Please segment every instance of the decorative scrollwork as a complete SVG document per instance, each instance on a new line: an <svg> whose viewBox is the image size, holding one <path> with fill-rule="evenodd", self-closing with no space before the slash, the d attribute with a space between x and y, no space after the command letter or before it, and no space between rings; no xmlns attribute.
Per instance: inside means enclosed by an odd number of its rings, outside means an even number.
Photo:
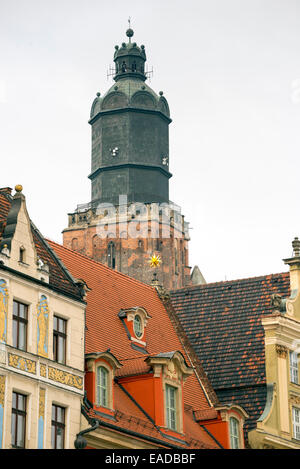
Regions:
<svg viewBox="0 0 300 469"><path fill-rule="evenodd" d="M74 387L81 390L83 387L83 378L64 371L55 368L49 367L48 368L48 377L49 379L69 386Z"/></svg>
<svg viewBox="0 0 300 469"><path fill-rule="evenodd" d="M0 376L0 404L4 409L5 392L5 376Z"/></svg>
<svg viewBox="0 0 300 469"><path fill-rule="evenodd" d="M25 371L29 373L36 374L36 362L33 361L20 356L9 353L8 356L8 362L9 366L13 367L22 371Z"/></svg>

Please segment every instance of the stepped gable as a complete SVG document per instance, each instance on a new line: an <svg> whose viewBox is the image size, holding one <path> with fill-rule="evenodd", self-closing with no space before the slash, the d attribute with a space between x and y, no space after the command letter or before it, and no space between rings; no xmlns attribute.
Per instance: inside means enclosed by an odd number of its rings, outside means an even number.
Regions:
<svg viewBox="0 0 300 469"><path fill-rule="evenodd" d="M157 293L156 289L112 269L83 255L64 247L49 240L48 242L57 255L75 277L83 279L86 283L88 288L87 297L86 324L86 354L109 350L123 366L116 371L116 378L148 373L150 369L145 360L150 356L177 351L181 352L187 364L191 366L189 359L174 328L166 310ZM194 374L188 377L184 387L185 418L191 433L185 437L197 441L206 446L218 447L218 445L194 420L193 412L200 411L207 411L211 418L215 418L214 409L208 401L203 390ZM147 324L147 355L133 349L118 315L119 311L139 306L144 308L151 317ZM124 393L119 390L120 402L116 397L115 402L116 415L120 412L126 415L137 415L137 410L128 412L129 406L128 399ZM131 424L124 423L127 417L122 417L118 425L124 425L129 429ZM89 417L93 418L94 412L91 408ZM140 429L142 434L146 434L144 430Z"/></svg>
<svg viewBox="0 0 300 469"><path fill-rule="evenodd" d="M222 403L235 403L241 405L251 417L246 423L245 427L248 431L254 427L256 421L263 412L266 401L266 386L264 332L261 319L272 314L271 295L275 293L289 298L290 292L289 272L244 279L200 285L176 290L171 292L171 301L178 317L195 351L200 359L218 397Z"/></svg>

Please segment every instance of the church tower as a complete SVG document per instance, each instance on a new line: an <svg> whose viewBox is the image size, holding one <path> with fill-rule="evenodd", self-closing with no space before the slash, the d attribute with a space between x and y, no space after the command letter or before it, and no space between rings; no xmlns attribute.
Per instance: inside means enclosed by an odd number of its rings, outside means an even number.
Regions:
<svg viewBox="0 0 300 469"><path fill-rule="evenodd" d="M138 46L132 39L134 32L130 27L126 32L127 42L115 47L114 60L114 85L102 96L98 93L92 104L89 123L92 130L91 172L89 176L91 183L91 203L78 205L76 211L69 214L69 226L63 232L63 242L65 246L82 253L115 269L146 283L152 283L153 274L149 261L154 254L159 264L155 270L158 282L168 289L180 288L191 283L190 268L188 264L188 226L178 207L169 200L169 180L172 176L169 170L169 125L171 121L168 103L162 92L156 93L146 84L147 76L145 69L146 55L144 45Z"/></svg>

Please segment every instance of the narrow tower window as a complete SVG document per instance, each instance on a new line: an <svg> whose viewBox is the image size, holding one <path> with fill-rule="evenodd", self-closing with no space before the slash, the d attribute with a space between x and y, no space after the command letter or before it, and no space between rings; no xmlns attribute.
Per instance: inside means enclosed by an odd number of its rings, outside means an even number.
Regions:
<svg viewBox="0 0 300 469"><path fill-rule="evenodd" d="M24 263L25 263L25 249L24 247L20 247L19 254L19 262Z"/></svg>
<svg viewBox="0 0 300 469"><path fill-rule="evenodd" d="M113 242L109 242L108 246L107 255L107 259L108 267L115 269L116 264L115 253L115 245Z"/></svg>

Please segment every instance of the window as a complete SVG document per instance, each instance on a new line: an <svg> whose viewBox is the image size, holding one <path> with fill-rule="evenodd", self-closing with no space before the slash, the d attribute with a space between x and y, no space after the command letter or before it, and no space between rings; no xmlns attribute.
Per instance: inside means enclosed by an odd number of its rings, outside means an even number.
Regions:
<svg viewBox="0 0 300 469"><path fill-rule="evenodd" d="M99 406L108 407L108 377L109 373L107 369L100 365L97 369L97 405Z"/></svg>
<svg viewBox="0 0 300 469"><path fill-rule="evenodd" d="M172 386L166 385L166 420L167 428L168 428L172 430L176 430L177 426L176 421L176 395L177 389Z"/></svg>
<svg viewBox="0 0 300 469"><path fill-rule="evenodd" d="M290 378L291 382L298 384L298 354L295 352L290 351L289 355L290 359Z"/></svg>
<svg viewBox="0 0 300 469"><path fill-rule="evenodd" d="M178 253L176 247L174 252L175 256L175 274L178 274Z"/></svg>
<svg viewBox="0 0 300 469"><path fill-rule="evenodd" d="M15 392L13 392L12 401L12 411L11 424L12 448L25 448L25 440L26 418L26 396Z"/></svg>
<svg viewBox="0 0 300 469"><path fill-rule="evenodd" d="M19 262L24 263L25 263L25 249L24 247L20 247L19 252Z"/></svg>
<svg viewBox="0 0 300 469"><path fill-rule="evenodd" d="M107 259L108 267L115 269L116 264L115 257L115 246L113 242L109 242L107 252Z"/></svg>
<svg viewBox="0 0 300 469"><path fill-rule="evenodd" d="M51 443L52 449L63 449L64 447L65 422L65 409L57 405L53 404L52 406L52 410L51 433Z"/></svg>
<svg viewBox="0 0 300 469"><path fill-rule="evenodd" d="M236 418L232 417L229 419L230 427L230 438L231 448L234 449L239 449L239 422Z"/></svg>
<svg viewBox="0 0 300 469"><path fill-rule="evenodd" d="M300 440L300 409L292 407L292 413L293 431L293 437L298 440Z"/></svg>
<svg viewBox="0 0 300 469"><path fill-rule="evenodd" d="M27 342L27 323L28 321L27 316L28 306L19 302L14 300L13 303L13 346L22 350L26 350Z"/></svg>
<svg viewBox="0 0 300 469"><path fill-rule="evenodd" d="M142 320L141 318L137 313L134 318L134 324L133 322L134 332L137 338L141 338L143 334L143 329Z"/></svg>
<svg viewBox="0 0 300 469"><path fill-rule="evenodd" d="M53 324L53 360L58 362L58 363L66 364L66 325L67 321L54 315Z"/></svg>

